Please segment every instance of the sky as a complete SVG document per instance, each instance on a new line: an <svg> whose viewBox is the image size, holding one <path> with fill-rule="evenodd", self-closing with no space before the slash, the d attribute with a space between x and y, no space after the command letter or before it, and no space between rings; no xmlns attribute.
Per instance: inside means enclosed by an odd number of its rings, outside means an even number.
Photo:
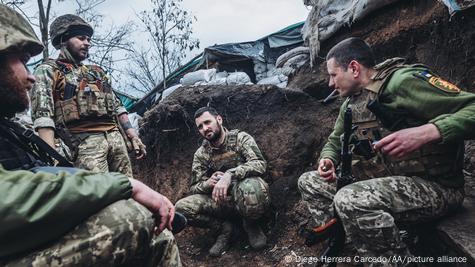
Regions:
<svg viewBox="0 0 475 267"><path fill-rule="evenodd" d="M182 4L183 8L193 14L197 19L193 25L195 36L199 39L204 47L216 44L235 42L252 41L290 25L305 20L309 11L303 4L302 0L184 0ZM127 19L135 19L135 14L150 7L150 0L137 0L133 1L122 1L107 8L111 13L115 14L113 20L127 21Z"/></svg>
<svg viewBox="0 0 475 267"><path fill-rule="evenodd" d="M216 44L251 41L255 40L293 24L305 20L310 9L305 6L302 0L183 0L182 7L196 17L197 21L193 22L194 37L200 39L200 49ZM138 21L136 15L141 11L146 10L151 8L151 0L118 1L108 0L99 7L99 12L105 14L106 24L113 23L122 24L128 21ZM56 4L57 15L61 15L61 10L65 13L74 11L71 4L67 1ZM197 55L200 51L194 51Z"/></svg>
<svg viewBox="0 0 475 267"><path fill-rule="evenodd" d="M185 62L197 55L205 48L212 45L225 43L253 41L277 31L295 23L303 21L307 18L310 8L305 6L302 0L183 0L182 5L183 9L189 12L198 19L193 24L193 37L200 40L200 49L188 53ZM98 7L98 12L105 16L105 25L122 24L132 21L140 25L136 14L144 10L151 9L151 0L133 0L126 1L108 0ZM68 13L74 13L75 6L71 0L67 0L60 2L53 0L53 17ZM136 45L146 45L146 33L136 32L134 36ZM28 0L25 5L37 11L35 0Z"/></svg>

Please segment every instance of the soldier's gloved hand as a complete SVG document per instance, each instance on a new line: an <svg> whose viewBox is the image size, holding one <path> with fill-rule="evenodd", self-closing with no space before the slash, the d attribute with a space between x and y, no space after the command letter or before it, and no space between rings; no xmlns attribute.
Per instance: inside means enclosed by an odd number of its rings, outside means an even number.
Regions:
<svg viewBox="0 0 475 267"><path fill-rule="evenodd" d="M212 194L212 198L217 202L225 201L227 197L227 193L229 186L231 182L231 175L228 173L224 173L214 187Z"/></svg>
<svg viewBox="0 0 475 267"><path fill-rule="evenodd" d="M141 159L146 156L147 152L146 151L146 146L142 143L141 139L137 136L136 136L131 139L131 140L133 148L135 153L136 159Z"/></svg>

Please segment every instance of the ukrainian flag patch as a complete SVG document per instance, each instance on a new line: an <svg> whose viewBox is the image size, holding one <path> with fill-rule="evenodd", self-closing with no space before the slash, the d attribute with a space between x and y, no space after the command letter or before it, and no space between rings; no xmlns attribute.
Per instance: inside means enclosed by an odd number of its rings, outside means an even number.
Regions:
<svg viewBox="0 0 475 267"><path fill-rule="evenodd" d="M418 73L415 76L423 79L436 88L437 88L445 92L452 93L459 93L461 90L455 85L445 80L441 79L441 78L430 73L426 71L422 71Z"/></svg>

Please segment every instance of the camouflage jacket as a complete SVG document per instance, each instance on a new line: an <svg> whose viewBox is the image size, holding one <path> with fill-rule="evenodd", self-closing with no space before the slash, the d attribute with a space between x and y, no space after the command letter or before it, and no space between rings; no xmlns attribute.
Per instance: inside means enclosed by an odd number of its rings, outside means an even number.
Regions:
<svg viewBox="0 0 475 267"><path fill-rule="evenodd" d="M237 129L232 131L226 131L226 138L223 144L219 148L214 147L206 140L204 140L202 146L195 152L192 167L192 173L190 193L194 194L199 193L206 194L212 192L212 188L206 182L214 172L219 171L229 173L234 181L242 180L248 177L262 176L266 171L266 162L258 146L252 136L245 132L239 132Z"/></svg>
<svg viewBox="0 0 475 267"><path fill-rule="evenodd" d="M35 83L31 93L31 98L32 110L31 114L34 126L34 129L48 127L54 128L57 123L57 118L55 118L55 103L54 90L57 85L55 79L55 72L60 71L58 67L55 68L56 62L52 60L41 64L35 69L34 74L36 78L36 83ZM64 74L67 82L77 86L80 73L86 71L92 75L97 76L100 81L104 84L110 84L109 79L104 71L97 66L90 66L79 63L74 63L74 60L67 50L63 50L57 60L64 62L71 63L73 69L69 72ZM115 111L118 115L127 112L118 98L114 95L116 104L115 107Z"/></svg>

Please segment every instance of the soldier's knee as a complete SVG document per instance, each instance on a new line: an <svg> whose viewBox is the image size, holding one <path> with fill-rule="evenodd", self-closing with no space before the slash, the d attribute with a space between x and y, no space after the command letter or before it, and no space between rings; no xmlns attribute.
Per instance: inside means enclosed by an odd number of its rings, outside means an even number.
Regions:
<svg viewBox="0 0 475 267"><path fill-rule="evenodd" d="M257 219L261 217L266 211L269 207L271 202L270 197L269 188L266 182L265 182L260 178L248 178L238 184L235 193L235 197L237 209L240 214L245 218L252 219Z"/></svg>
<svg viewBox="0 0 475 267"><path fill-rule="evenodd" d="M176 211L177 211L188 217L193 215L199 213L202 205L205 201L206 196L196 195L191 195L184 198L183 198L176 202L175 207Z"/></svg>
<svg viewBox="0 0 475 267"><path fill-rule="evenodd" d="M314 188L316 184L320 183L322 181L319 176L317 171L310 171L305 173L304 173L299 177L298 182L298 188L300 193L304 192L313 191L309 188Z"/></svg>
<svg viewBox="0 0 475 267"><path fill-rule="evenodd" d="M158 237L158 242L162 242L163 244L170 245L175 245L176 243L175 237L173 235L169 230L166 229L160 233Z"/></svg>
<svg viewBox="0 0 475 267"><path fill-rule="evenodd" d="M298 180L298 188L300 192L305 191L305 187L306 188L308 187L308 183L310 174L310 172L306 172L301 175Z"/></svg>
<svg viewBox="0 0 475 267"><path fill-rule="evenodd" d="M175 209L176 211L181 213L185 215L185 216L192 212L191 211L191 210L189 201L185 198L178 200L175 205Z"/></svg>
<svg viewBox="0 0 475 267"><path fill-rule="evenodd" d="M358 202L359 201L353 192L353 191L347 188L341 188L335 195L333 201L334 201L334 205L336 209L339 213L344 213L344 212L353 210L355 206Z"/></svg>

